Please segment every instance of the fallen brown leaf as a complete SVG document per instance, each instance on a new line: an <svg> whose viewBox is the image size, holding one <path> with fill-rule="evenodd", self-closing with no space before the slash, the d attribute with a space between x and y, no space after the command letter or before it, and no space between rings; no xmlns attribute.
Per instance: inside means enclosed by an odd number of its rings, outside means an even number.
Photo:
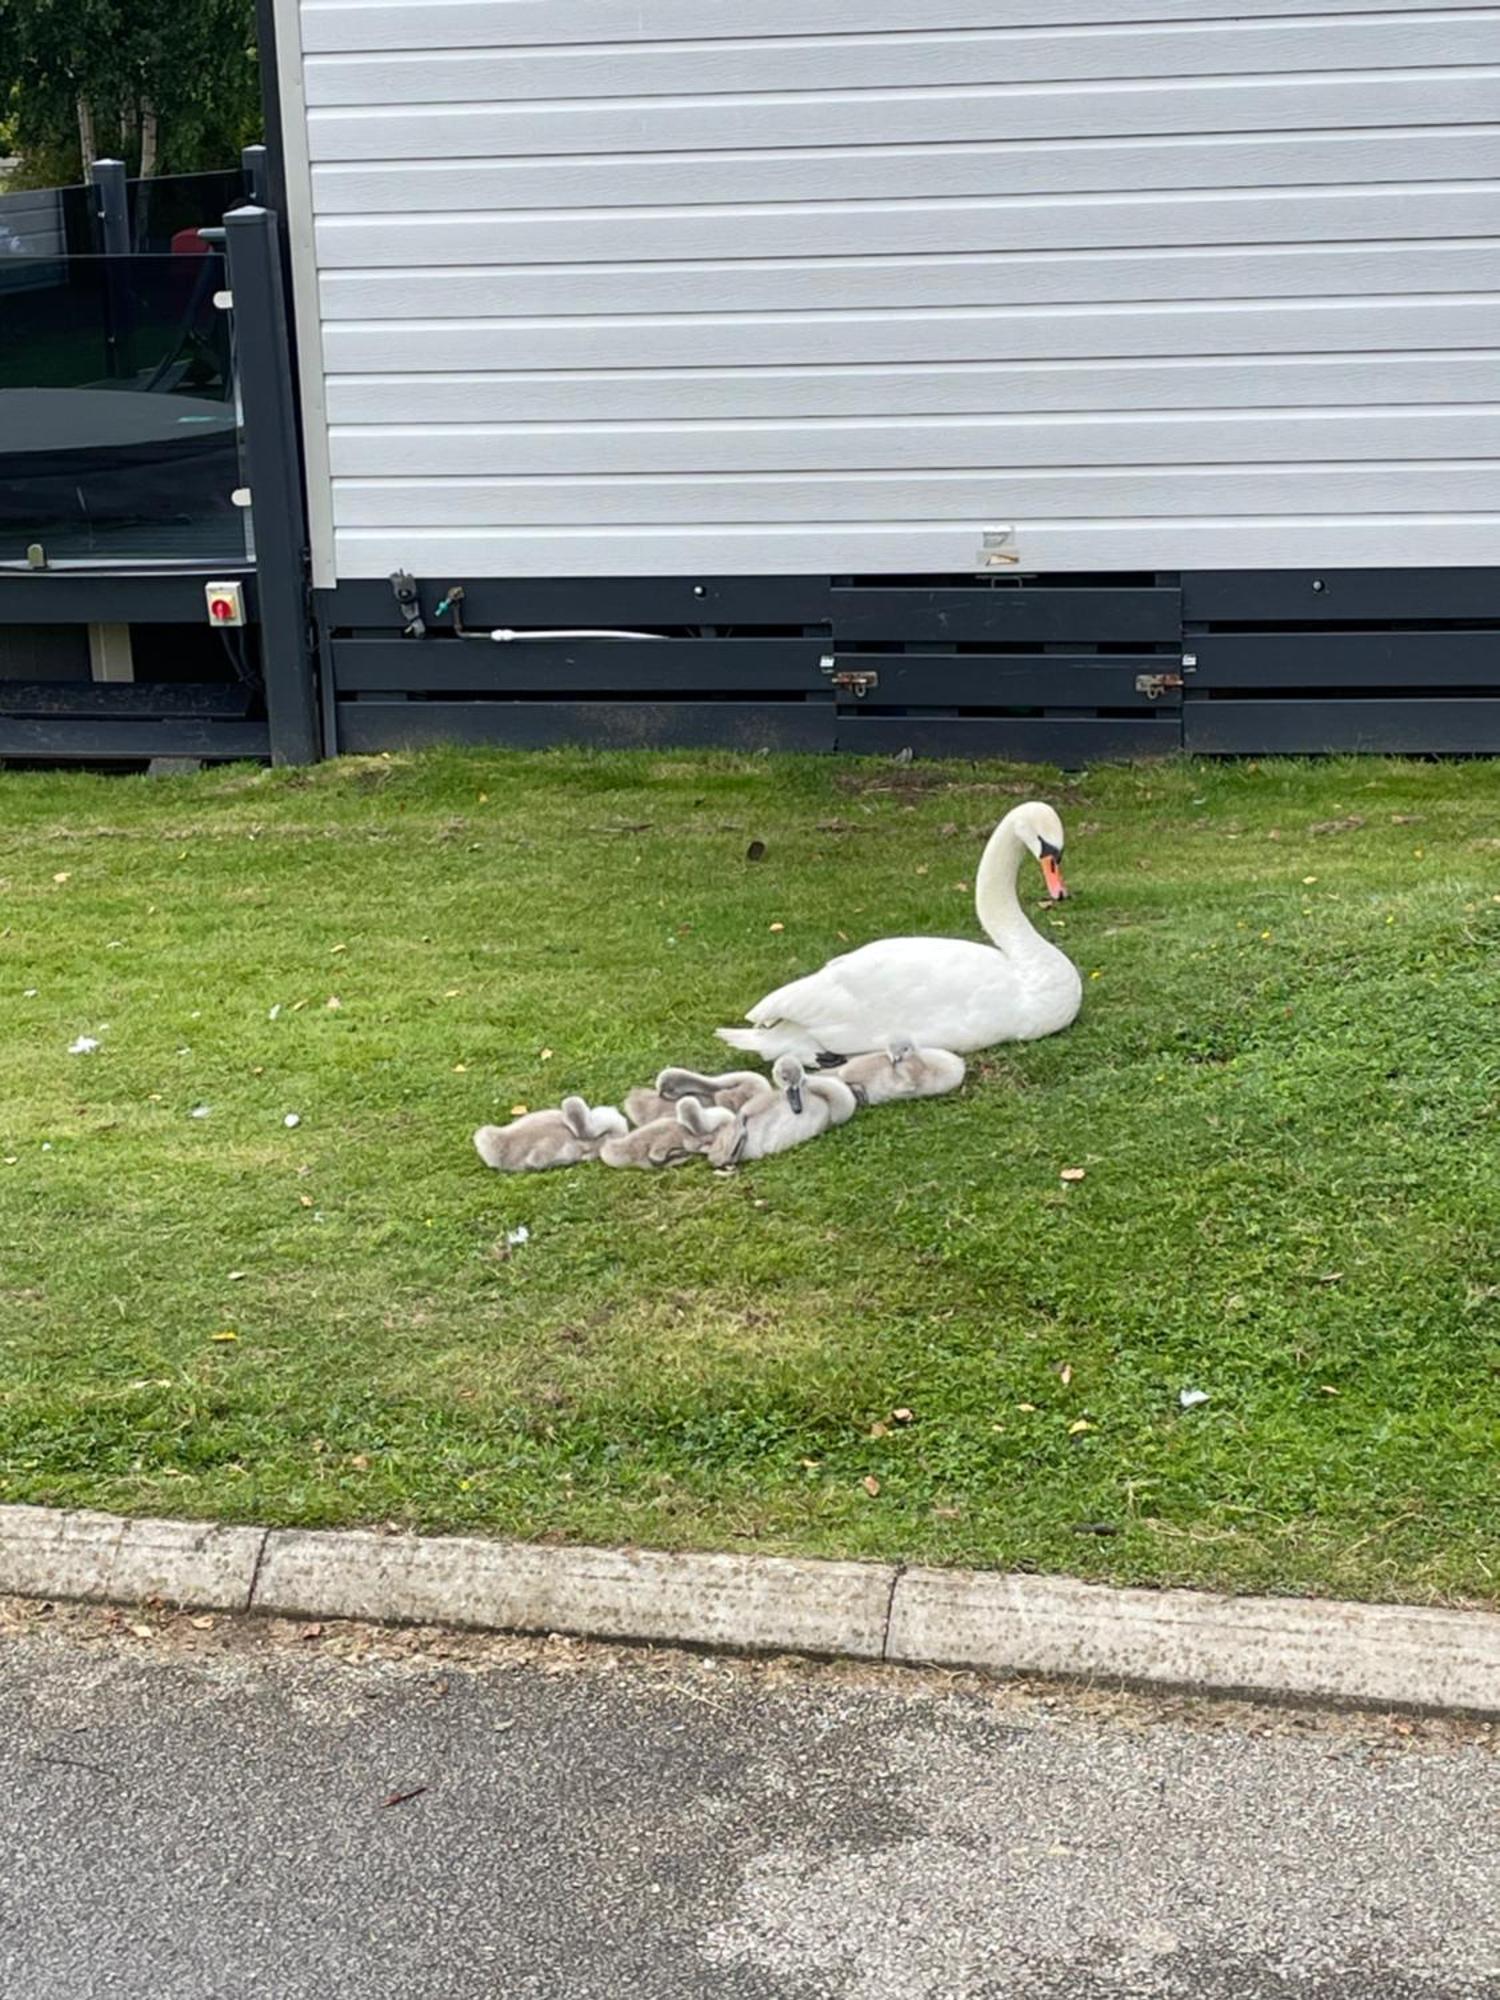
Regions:
<svg viewBox="0 0 1500 2000"><path fill-rule="evenodd" d="M881 1482L872 1475L865 1477L862 1483L864 1489L871 1498L878 1497L881 1490Z"/></svg>
<svg viewBox="0 0 1500 2000"><path fill-rule="evenodd" d="M1083 1181L1086 1177L1086 1170L1082 1168L1068 1168L1061 1170L1060 1178L1063 1182L1076 1184Z"/></svg>

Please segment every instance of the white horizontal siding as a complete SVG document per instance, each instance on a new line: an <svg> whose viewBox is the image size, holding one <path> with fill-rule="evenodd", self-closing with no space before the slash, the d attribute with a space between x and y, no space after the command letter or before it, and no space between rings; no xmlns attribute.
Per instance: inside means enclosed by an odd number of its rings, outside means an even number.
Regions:
<svg viewBox="0 0 1500 2000"><path fill-rule="evenodd" d="M1325 191L1282 190L1272 200L1260 189L1133 198L1019 198L961 202L813 203L759 208L693 208L442 218L334 218L321 224L316 243L324 269L410 267L416 257L436 266L465 262L654 261L672 258L984 253L1010 249L1136 247L1192 244L1360 240L1390 236L1500 235L1500 182Z"/></svg>
<svg viewBox="0 0 1500 2000"><path fill-rule="evenodd" d="M610 482L555 478L523 480L340 481L335 514L340 527L484 527L573 526L581 518L600 524L637 525L882 520L896 507L911 521L1069 517L1087 505L1096 516L1129 519L1146 513L1165 516L1298 512L1313 506L1352 515L1405 507L1500 512L1500 460L1461 465L1396 463L1367 466L1296 464L1255 468L1137 466L1102 472L1097 468L1048 472L803 475L769 474L676 480L640 477Z"/></svg>
<svg viewBox="0 0 1500 2000"><path fill-rule="evenodd" d="M835 313L607 319L325 323L323 340L329 371L341 373L411 370L437 374L484 369L741 366L1066 358L1116 358L1500 347L1500 294L1323 300L1280 300L1264 306L1235 302L1183 306L962 309L931 313Z"/></svg>
<svg viewBox="0 0 1500 2000"><path fill-rule="evenodd" d="M1382 133L1239 135L1146 141L1089 140L1016 144L826 148L510 160L323 166L313 176L319 213L324 216L431 216L437 213L654 206L1111 192L1118 190L1245 188L1366 182L1376 184L1500 178L1500 124L1449 129L1430 127Z"/></svg>
<svg viewBox="0 0 1500 2000"><path fill-rule="evenodd" d="M918 525L904 521L863 526L807 521L792 527L550 528L534 531L451 529L341 529L336 539L337 574L349 578L385 578L396 568L487 577L528 578L542 576L953 573L974 569L978 553L973 521ZM1316 514L1185 519L1175 514L1126 520L1046 519L1022 524L1018 551L1027 571L1150 571L1170 548L1173 568L1390 567L1402 550L1401 567L1491 565L1500 533L1500 514L1387 514L1354 517Z"/></svg>
<svg viewBox="0 0 1500 2000"><path fill-rule="evenodd" d="M313 161L495 159L594 153L775 149L807 145L811 134L829 146L881 142L943 146L953 142L1259 131L1329 130L1494 122L1500 71L1492 68L1333 75L1205 78L1191 84L1144 81L1095 86L1046 85L926 90L850 91L839 82L819 92L767 97L656 98L626 103L559 101L545 105L405 105L314 110L306 116L309 151Z"/></svg>
<svg viewBox="0 0 1500 2000"><path fill-rule="evenodd" d="M1359 0L858 0L460 0L280 0L301 310L322 322L304 342L318 580L410 569L481 575L967 569L986 525L1014 524L1027 569L1493 561L1500 513L1500 7Z"/></svg>
<svg viewBox="0 0 1500 2000"><path fill-rule="evenodd" d="M1069 29L1060 33L1034 27L921 34L767 37L730 41L669 41L532 49L409 50L400 54L310 55L306 64L306 101L315 108L669 97L864 90L1103 82L1144 79L1303 74L1385 68L1416 69L1500 63L1500 10L1482 8L1425 15L1343 18L1332 32L1320 18Z"/></svg>
<svg viewBox="0 0 1500 2000"><path fill-rule="evenodd" d="M1185 412L1070 417L833 419L656 425L595 424L335 427L330 435L335 476L394 474L455 477L502 467L515 473L589 473L870 471L937 468L1236 463L1303 458L1315 461L1500 457L1500 405L1466 405L1456 409Z"/></svg>
<svg viewBox="0 0 1500 2000"><path fill-rule="evenodd" d="M326 319L342 322L463 319L506 320L529 316L595 316L885 310L962 307L1166 303L1230 300L1243 304L1286 298L1486 293L1500 289L1500 239L1441 239L1430 243L1393 241L1081 252L998 253L955 257L776 259L628 264L445 267L436 280L429 270L327 271L320 291Z"/></svg>
<svg viewBox="0 0 1500 2000"><path fill-rule="evenodd" d="M1500 389L1500 349L1475 352L1194 359L1145 362L966 363L927 369L837 366L799 370L742 367L735 370L477 374L342 375L328 379L328 415L339 427L571 422L583 406L598 420L674 420L701 418L879 416L893 409L927 415L1240 408L1264 398L1275 406L1414 404L1492 401Z"/></svg>
<svg viewBox="0 0 1500 2000"><path fill-rule="evenodd" d="M932 0L918 11L909 0L756 0L751 14L742 0L657 0L648 8L633 0L570 0L565 9L555 0L420 0L309 0L303 10L303 40L308 53L426 50L693 39L742 39L750 27L767 36L907 31L920 10L922 24L937 31L1036 27L1040 0ZM1452 0L1282 0L1254 0L1261 16L1416 14L1450 9ZM1243 15L1248 0L1150 0L1149 16L1157 22L1209 20ZM1114 25L1123 16L1120 0L1046 0L1046 25Z"/></svg>

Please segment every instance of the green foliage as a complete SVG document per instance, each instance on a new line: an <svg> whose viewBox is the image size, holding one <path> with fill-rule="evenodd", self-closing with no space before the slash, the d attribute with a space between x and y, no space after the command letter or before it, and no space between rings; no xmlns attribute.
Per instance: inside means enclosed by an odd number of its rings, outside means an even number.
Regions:
<svg viewBox="0 0 1500 2000"><path fill-rule="evenodd" d="M649 755L427 756L162 781L7 773L0 792L0 1499L313 1525L394 1520L444 1530L1043 1567L1117 1579L1500 1602L1500 872L1492 765L1171 763L1071 777L1005 766ZM1053 797L1066 818L1073 903L1041 914L1085 971L1085 1012L1066 1035L981 1057L959 1096L868 1112L820 1142L731 1176L579 1170L512 1179L485 1172L470 1148L473 1127L578 1090L607 1103L667 1061L714 1062L713 1027L852 940L910 931L973 933L972 874L987 827L1025 794Z"/></svg>
<svg viewBox="0 0 1500 2000"><path fill-rule="evenodd" d="M123 157L133 174L141 165L144 132L153 109L158 123L157 173L188 173L232 166L242 145L259 136L259 84L254 42L253 0L0 0L0 105L4 105L7 142L22 158L13 184L25 186L67 185L83 178L80 105L92 116L97 156Z"/></svg>

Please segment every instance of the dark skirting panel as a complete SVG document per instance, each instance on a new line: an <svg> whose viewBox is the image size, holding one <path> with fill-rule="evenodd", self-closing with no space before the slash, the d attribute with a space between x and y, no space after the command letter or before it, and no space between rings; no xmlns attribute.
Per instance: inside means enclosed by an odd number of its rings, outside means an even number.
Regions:
<svg viewBox="0 0 1500 2000"><path fill-rule="evenodd" d="M1294 627L1312 622L1388 624L1476 620L1500 621L1500 567L1399 570L1209 571L1183 577L1183 618L1190 628L1199 624L1270 624Z"/></svg>
<svg viewBox="0 0 1500 2000"><path fill-rule="evenodd" d="M1500 689L1500 630L1300 631L1218 632L1190 637L1186 643L1194 663L1188 679L1196 695L1218 689L1295 691L1378 690Z"/></svg>
<svg viewBox="0 0 1500 2000"><path fill-rule="evenodd" d="M1192 754L1302 755L1345 752L1470 756L1500 752L1500 696L1489 698L1411 698L1218 701L1185 704L1183 713L1184 747Z"/></svg>
<svg viewBox="0 0 1500 2000"><path fill-rule="evenodd" d="M518 748L542 748L573 744L612 749L677 748L724 748L744 750L830 751L835 748L833 704L826 702L723 702L413 701L369 699L339 704L340 749L350 753L419 748L438 743L487 744Z"/></svg>
<svg viewBox="0 0 1500 2000"><path fill-rule="evenodd" d="M1188 752L1218 754L1371 750L1443 755L1500 750L1493 709L1500 700L1500 570L1227 572L1125 577L985 578L747 577L419 581L426 637L408 639L389 584L361 581L319 596L325 672L339 748L368 750L439 741L721 744L922 755L990 756L1068 764ZM459 640L436 611L458 581L468 630L589 627L642 632L643 639Z"/></svg>
<svg viewBox="0 0 1500 2000"><path fill-rule="evenodd" d="M217 761L266 758L270 748L268 723L255 715L256 697L239 684L46 682L32 683L0 683L0 758L14 760L146 761L153 758L186 757Z"/></svg>

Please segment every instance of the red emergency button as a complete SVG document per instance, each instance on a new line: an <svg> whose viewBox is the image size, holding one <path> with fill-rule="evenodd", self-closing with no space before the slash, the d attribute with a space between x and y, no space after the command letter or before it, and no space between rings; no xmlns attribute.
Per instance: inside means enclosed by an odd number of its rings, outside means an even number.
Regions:
<svg viewBox="0 0 1500 2000"><path fill-rule="evenodd" d="M221 628L242 627L245 623L244 600L242 586L237 582L211 582L206 585L206 601L210 624Z"/></svg>

